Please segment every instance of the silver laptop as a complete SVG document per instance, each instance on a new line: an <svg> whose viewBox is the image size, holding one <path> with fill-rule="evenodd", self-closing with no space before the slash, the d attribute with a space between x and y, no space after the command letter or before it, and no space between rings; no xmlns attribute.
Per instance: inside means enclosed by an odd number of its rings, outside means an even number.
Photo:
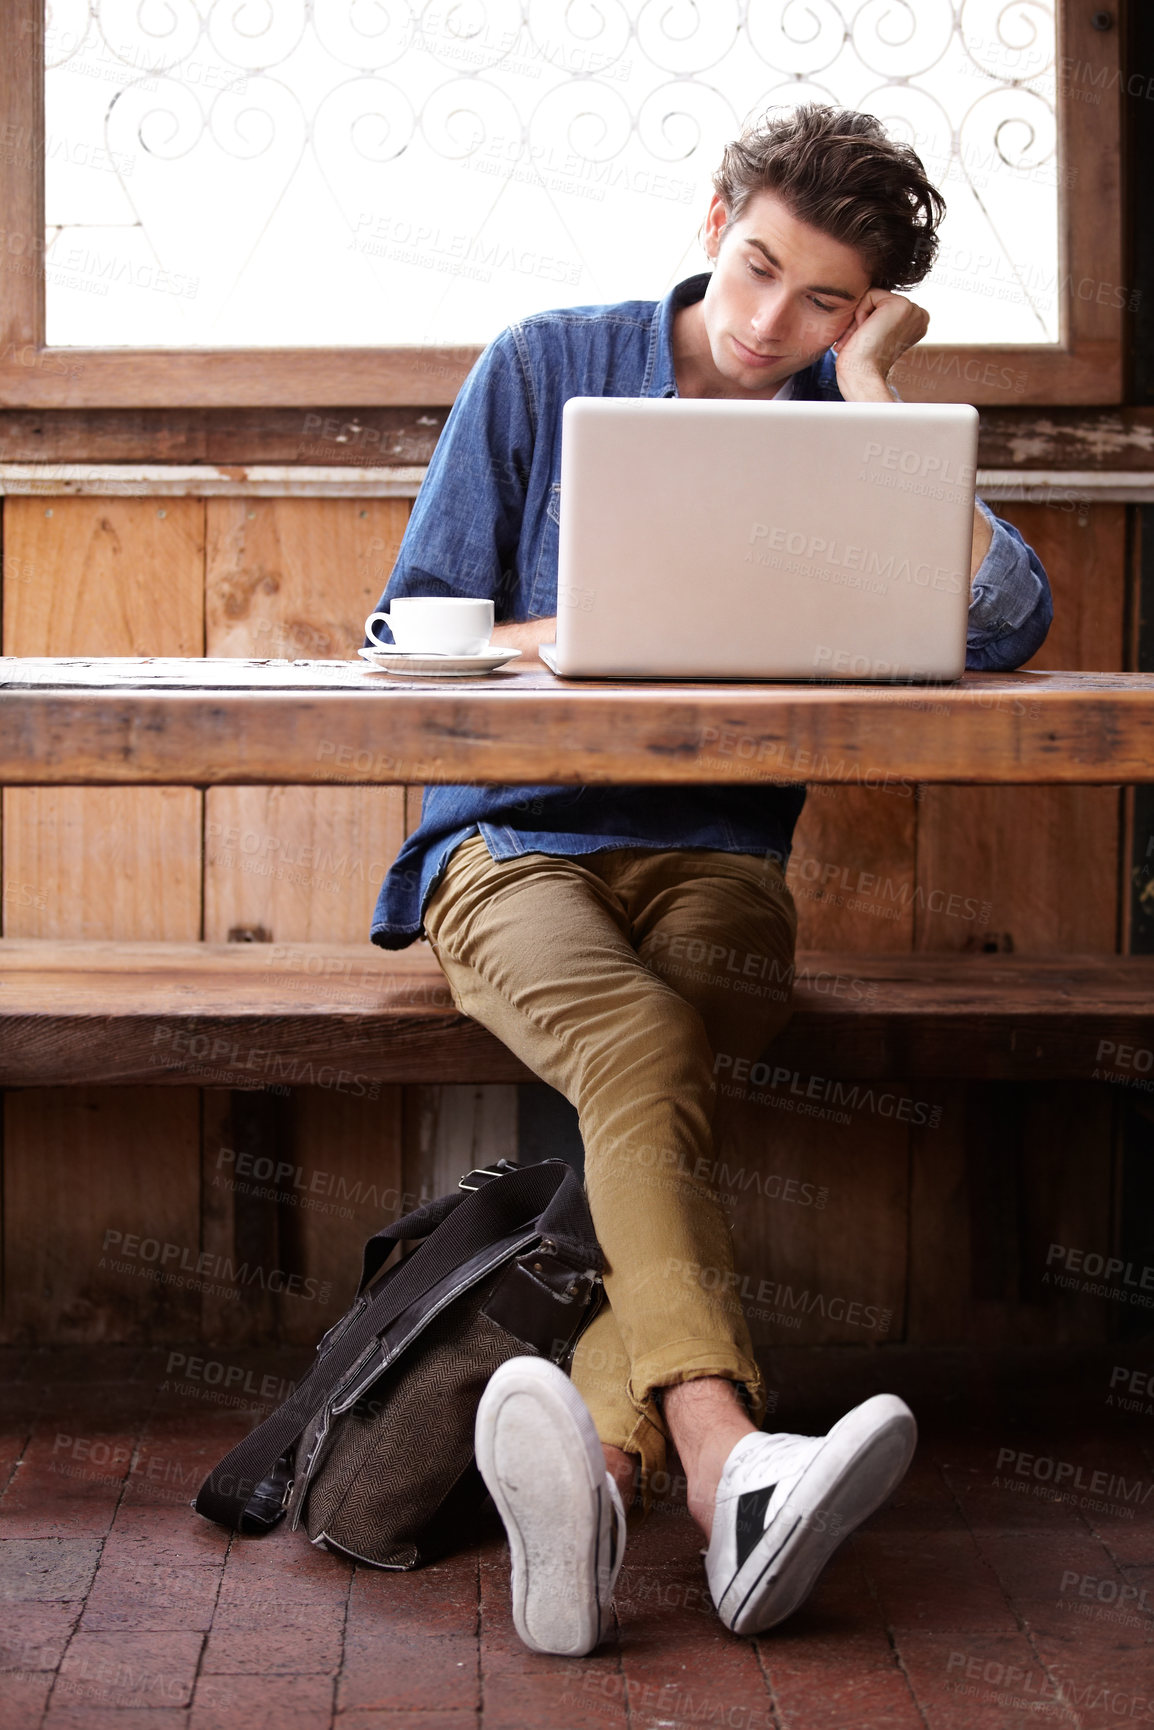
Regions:
<svg viewBox="0 0 1154 1730"><path fill-rule="evenodd" d="M556 643L541 649L548 666L567 677L901 681L957 679L965 666L978 416L972 406L577 397L565 404L563 421Z"/></svg>

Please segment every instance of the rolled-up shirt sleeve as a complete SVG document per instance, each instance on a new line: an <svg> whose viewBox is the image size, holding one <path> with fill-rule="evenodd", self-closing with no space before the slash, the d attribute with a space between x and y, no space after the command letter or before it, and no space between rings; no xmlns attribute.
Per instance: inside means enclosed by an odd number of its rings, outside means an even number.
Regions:
<svg viewBox="0 0 1154 1730"><path fill-rule="evenodd" d="M1003 671L1019 667L1033 655L1045 640L1053 615L1050 585L1040 560L1015 527L996 516L980 499L977 506L992 526L992 543L972 583L967 632L967 669L981 671Z"/></svg>

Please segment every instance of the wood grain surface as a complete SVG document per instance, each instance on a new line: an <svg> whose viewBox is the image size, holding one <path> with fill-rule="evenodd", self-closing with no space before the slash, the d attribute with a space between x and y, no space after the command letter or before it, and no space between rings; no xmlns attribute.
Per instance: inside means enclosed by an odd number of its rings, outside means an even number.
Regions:
<svg viewBox="0 0 1154 1730"><path fill-rule="evenodd" d="M0 461L54 464L69 462L346 465L350 467L427 464L449 410L415 406L393 408L344 406L199 410L166 406L161 409L0 409ZM1090 455L1093 446L1076 438L1065 455ZM1088 466L1071 460L1070 467Z"/></svg>
<svg viewBox="0 0 1154 1730"><path fill-rule="evenodd" d="M110 1195L140 1192L131 1220L218 1256L325 1282L341 1272L381 1190L441 1189L471 1157L513 1151L518 1065L484 1030L458 1016L427 950L385 955L363 943L376 876L418 815L421 782L475 778L539 778L810 782L790 873L812 971L770 1070L725 1106L719 1141L727 1171L787 1176L829 1192L819 1211L764 1189L733 1191L741 1264L891 1312L884 1336L815 1313L802 1328L753 1317L759 1341L992 1338L1011 1325L1028 1337L1091 1338L1102 1324L1081 1298L1037 1288L1036 1238L1085 1224L1095 1243L1111 1241L1113 1108L1145 1079L1154 983L1116 957L1118 782L1150 756L1149 681L1116 674L1123 663L1124 511L1110 506L1000 506L1044 557L1058 614L1036 675L991 676L945 690L636 685L618 726L618 688L518 672L439 688L390 681L341 656L383 583L407 506L395 501L8 499L5 615L16 660L0 664L0 751L11 774L4 910L9 935L46 940L0 986L0 1043L47 1084L9 1093L6 1177L10 1336L25 1338L315 1338L318 1304L263 1290L205 1289L197 1312L136 1277L94 1286L87 1239L70 1215L104 1221ZM1140 413L990 411L991 462L1122 468L1148 463L1151 434ZM140 765L176 744L169 713L128 708L100 742L116 691L189 703L179 726L213 735L202 781ZM353 1219L301 1205L297 1181L228 1186L226 1151L272 1160L357 1197ZM279 461L340 462L343 448L294 413L237 416L236 438L274 426ZM199 800L204 796L204 926L198 929L199 819L175 833L147 801ZM27 771L22 703L35 695L84 701L53 718ZM964 780L968 757L992 784L934 785L899 753L929 746ZM249 696L275 698L252 774L237 771ZM164 940L203 934L224 958L192 970ZM114 786L64 785L77 762L91 775L101 749L115 752ZM127 414L121 429L154 456L155 419ZM1010 942L1027 955L936 954ZM881 735L902 771L880 770L874 744ZM32 1231L45 1239L34 1265L19 1243ZM158 510L191 508L191 533ZM337 733L333 697L355 705ZM273 941L225 944L234 929ZM162 1090L106 1085L164 1078ZM23 997L33 972L45 997Z"/></svg>
<svg viewBox="0 0 1154 1730"><path fill-rule="evenodd" d="M1120 1090L1056 1077L1044 1086L1024 1087L1011 1082L936 1080L932 1089L941 1117L911 1128L907 1339L912 1343L968 1340L979 1347L996 1345L1008 1338L1035 1345L1100 1338L1108 1324L1102 1299L1091 1292L1063 1289L1048 1279L1046 1250L1054 1242L1102 1249L1113 1243L1114 1109Z"/></svg>
<svg viewBox="0 0 1154 1730"><path fill-rule="evenodd" d="M165 1098L161 1113L153 1090L130 1087L13 1090L4 1096L5 1334L19 1340L70 1343L191 1338L198 1332L200 1299L186 1284L159 1278L160 1245L171 1243L194 1260L200 1247L200 1204L198 1174L199 1113L196 1086L186 1085ZM157 1247L141 1256L138 1247L147 1240Z"/></svg>
<svg viewBox="0 0 1154 1730"><path fill-rule="evenodd" d="M203 1202L217 1238L230 1253L254 1237L267 1259L297 1276L288 1290L269 1294L265 1307L218 1303L211 1322L231 1339L279 1338L309 1344L346 1309L363 1239L400 1212L403 1086L354 1080L338 1038L331 1063L308 1073L289 1064L261 1093L244 1092L243 1077L216 1114L204 1113ZM205 795L203 936L212 945L244 931L264 941L227 947L273 972L286 942L358 943L355 967L375 960L364 941L379 886L403 839L405 792L400 786L210 786ZM322 500L253 498L208 500L205 569L206 647L209 657L333 657L351 654L392 568L409 513L408 499ZM313 415L298 424L345 438L363 451L367 427L338 427ZM275 1182L253 1178L270 1168Z"/></svg>
<svg viewBox="0 0 1154 1730"><path fill-rule="evenodd" d="M987 941L1033 954L1109 950L1117 946L1119 923L1121 796L1114 786L928 786L923 789L918 828L918 885L914 944L921 949L963 949ZM1054 596L1054 621L1046 641L1029 666L1039 672L1070 668L1086 674L1107 672L1124 664L1126 596L1126 510L1115 504L1069 513L1037 505L1016 505L1006 511L1047 568ZM984 909L983 930L958 912L972 902Z"/></svg>
<svg viewBox="0 0 1154 1730"><path fill-rule="evenodd" d="M430 406L389 407L342 405L316 407L193 409L175 407L112 409L0 409L0 462L276 464L371 466L427 464L449 410ZM980 469L1006 469L1147 472L1154 452L1154 409L1141 406L1079 407L1057 404L1042 409L987 404L980 409L978 464Z"/></svg>
<svg viewBox="0 0 1154 1730"><path fill-rule="evenodd" d="M502 670L481 680L400 680L353 663L283 665L233 661L60 661L9 659L0 662L0 778L14 784L324 784L390 784L415 782L716 784L802 781L870 786L901 782L1115 784L1154 780L1154 674L1041 672L969 674L950 687L646 684L561 680L545 670Z"/></svg>
<svg viewBox="0 0 1154 1730"><path fill-rule="evenodd" d="M531 1076L490 1034L454 1010L445 979L424 945L388 955L364 945L69 943L12 939L0 943L0 1084L150 1081L245 1088L313 1085L356 1100L382 1081L506 1082ZM833 955L799 955L794 1020L772 1050L772 1067L853 1077L922 1076L1100 1077L1124 1085L1142 1081L1133 1050L1154 1038L1154 957L1030 957L994 955ZM776 1085L767 1067L763 1075L734 1078L750 1090Z"/></svg>
<svg viewBox="0 0 1154 1730"><path fill-rule="evenodd" d="M161 1112L152 1089L33 1089L6 1097L3 1158L6 1327L9 1337L68 1341L180 1337L198 1329L200 1300L148 1276L158 1271L140 1263L123 1272L100 1260L103 1230L159 1234L195 1253L200 1229L198 1170L200 1103L195 1085L170 1090ZM203 650L204 505L187 499L141 505L133 499L6 500L4 514L4 645L15 655L197 653ZM4 929L7 936L192 942L201 936L201 793L189 785L109 787L9 786L3 794Z"/></svg>
<svg viewBox="0 0 1154 1730"><path fill-rule="evenodd" d="M330 657L349 652L361 641L363 621L384 588L408 519L409 501L212 500L207 505L206 592L207 651L211 657ZM274 940L353 941L366 933L381 881L403 840L404 792L398 787L251 786L208 789L205 814L205 938L224 942L232 929L258 929Z"/></svg>

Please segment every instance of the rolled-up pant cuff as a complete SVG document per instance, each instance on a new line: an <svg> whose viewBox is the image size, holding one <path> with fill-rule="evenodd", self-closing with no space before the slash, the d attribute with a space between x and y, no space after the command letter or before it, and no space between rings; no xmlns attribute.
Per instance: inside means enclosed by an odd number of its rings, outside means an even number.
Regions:
<svg viewBox="0 0 1154 1730"><path fill-rule="evenodd" d="M592 1389L584 1394L603 1444L615 1446L640 1460L639 1484L643 1507L650 1507L656 1481L659 1487L663 1476L667 1477L667 1456L670 1436L661 1401L661 1390L690 1381L715 1377L736 1383L754 1424L760 1426L765 1414L766 1402L763 1378L755 1361L714 1341L683 1341L644 1356L632 1365L628 1385L631 1417L613 1401L602 1403Z"/></svg>

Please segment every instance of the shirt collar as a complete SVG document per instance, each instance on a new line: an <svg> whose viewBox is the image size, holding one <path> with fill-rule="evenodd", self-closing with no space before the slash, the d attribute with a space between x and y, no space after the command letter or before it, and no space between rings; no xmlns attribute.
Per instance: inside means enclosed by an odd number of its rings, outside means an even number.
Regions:
<svg viewBox="0 0 1154 1730"><path fill-rule="evenodd" d="M679 283L656 305L652 321L649 350L645 374L640 395L652 397L677 396L677 390L672 347L672 333L675 314L682 307L704 298L711 274L705 271Z"/></svg>
<svg viewBox="0 0 1154 1730"><path fill-rule="evenodd" d="M673 324L676 313L682 308L704 298L712 273L704 271L680 282L656 305L652 319L649 349L645 374L640 394L649 397L671 397L678 395L672 347ZM814 393L810 385L833 358L828 354L819 361L786 379L773 401L808 397Z"/></svg>

